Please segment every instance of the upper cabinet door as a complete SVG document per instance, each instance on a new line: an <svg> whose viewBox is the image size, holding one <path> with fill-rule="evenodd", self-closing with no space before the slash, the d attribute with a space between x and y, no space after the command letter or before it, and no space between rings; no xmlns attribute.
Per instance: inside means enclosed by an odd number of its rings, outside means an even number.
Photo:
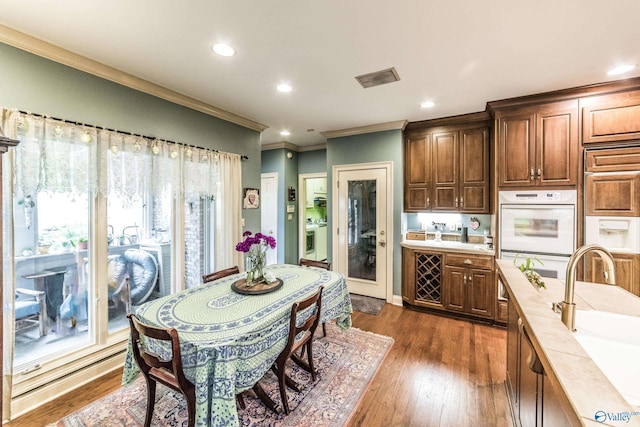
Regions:
<svg viewBox="0 0 640 427"><path fill-rule="evenodd" d="M640 139L640 90L589 97L580 99L580 107L582 111L583 144L635 140Z"/></svg>
<svg viewBox="0 0 640 427"><path fill-rule="evenodd" d="M534 113L507 112L502 115L498 122L498 130L499 186L503 187L535 185L535 129L535 117Z"/></svg>
<svg viewBox="0 0 640 427"><path fill-rule="evenodd" d="M628 173L613 173L593 174L587 175L585 181L586 215L597 216L640 216L640 172L630 172Z"/></svg>
<svg viewBox="0 0 640 427"><path fill-rule="evenodd" d="M410 136L406 138L405 145L405 195L404 199L405 211L417 211L430 209L431 205L431 134L424 134L417 136Z"/></svg>
<svg viewBox="0 0 640 427"><path fill-rule="evenodd" d="M489 179L490 175L489 170L489 145L488 128L484 127L479 129L460 130L460 155L459 172L460 176L459 191L459 207L461 212L478 213L484 213L489 212L489 205L490 201L489 192Z"/></svg>
<svg viewBox="0 0 640 427"><path fill-rule="evenodd" d="M578 125L577 102L552 104L542 109L536 114L536 163L535 170L537 186L577 186L579 144L578 131Z"/></svg>
<svg viewBox="0 0 640 427"><path fill-rule="evenodd" d="M433 160L433 185L434 203L432 209L436 210L457 211L459 202L458 197L458 131L448 131L444 132L433 133L433 140L432 150Z"/></svg>

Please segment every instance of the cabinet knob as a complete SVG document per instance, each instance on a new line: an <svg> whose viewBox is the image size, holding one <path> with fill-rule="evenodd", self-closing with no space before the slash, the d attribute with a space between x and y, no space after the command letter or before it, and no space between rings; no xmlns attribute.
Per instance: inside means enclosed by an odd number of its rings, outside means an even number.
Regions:
<svg viewBox="0 0 640 427"><path fill-rule="evenodd" d="M462 209L463 205L463 197L460 197L460 206Z"/></svg>
<svg viewBox="0 0 640 427"><path fill-rule="evenodd" d="M455 206L457 209L458 205L458 199L456 196L455 202Z"/></svg>
<svg viewBox="0 0 640 427"><path fill-rule="evenodd" d="M466 259L462 262L467 265L471 265L473 263L471 259Z"/></svg>
<svg viewBox="0 0 640 427"><path fill-rule="evenodd" d="M539 167L537 170L537 176L540 180L541 176L541 170Z"/></svg>
<svg viewBox="0 0 640 427"><path fill-rule="evenodd" d="M535 176L534 168L531 168L530 171L530 180L534 180Z"/></svg>
<svg viewBox="0 0 640 427"><path fill-rule="evenodd" d="M428 196L427 201L427 207L430 208L430 199Z"/></svg>

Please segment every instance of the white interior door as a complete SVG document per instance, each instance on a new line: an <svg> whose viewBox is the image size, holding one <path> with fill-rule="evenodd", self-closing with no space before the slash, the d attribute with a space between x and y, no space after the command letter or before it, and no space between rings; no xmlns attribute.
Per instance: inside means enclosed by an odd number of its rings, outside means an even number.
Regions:
<svg viewBox="0 0 640 427"><path fill-rule="evenodd" d="M261 203L260 207L261 211L261 233L267 235L274 237L278 241L277 237L278 227L278 217L273 213L278 212L277 205L277 189L278 173L263 173L261 176ZM277 250L267 250L267 265L277 264Z"/></svg>
<svg viewBox="0 0 640 427"><path fill-rule="evenodd" d="M334 188L333 226L334 230L334 263L338 271L345 275L350 292L363 295L390 300L392 295L391 261L392 237L392 223L393 219L391 197L391 163L358 166L357 168L342 167L334 168L335 183Z"/></svg>

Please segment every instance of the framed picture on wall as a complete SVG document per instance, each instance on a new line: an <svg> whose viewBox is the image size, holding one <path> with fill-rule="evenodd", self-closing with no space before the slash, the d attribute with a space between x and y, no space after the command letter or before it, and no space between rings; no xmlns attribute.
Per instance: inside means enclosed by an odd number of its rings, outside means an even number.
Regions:
<svg viewBox="0 0 640 427"><path fill-rule="evenodd" d="M259 208L259 189L255 188L244 188L244 194L243 209L255 209Z"/></svg>

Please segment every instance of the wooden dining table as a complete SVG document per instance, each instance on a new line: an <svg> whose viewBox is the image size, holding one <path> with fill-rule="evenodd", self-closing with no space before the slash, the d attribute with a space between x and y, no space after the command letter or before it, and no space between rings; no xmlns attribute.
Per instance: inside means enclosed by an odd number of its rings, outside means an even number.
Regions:
<svg viewBox="0 0 640 427"><path fill-rule="evenodd" d="M288 335L290 313L293 303L311 295L323 286L321 313L321 322L335 321L340 328L345 329L351 326L352 307L345 279L340 273L317 268L283 264L267 266L284 284L275 291L261 294L249 295L234 290L244 277L244 273L230 276L148 302L133 310L143 323L164 328L175 328L179 333L185 376L196 385L196 426L239 426L235 395L250 388L261 379L284 348ZM122 382L124 386L131 384L139 373L129 342L126 355ZM150 343L152 350L161 356L170 359L170 349L159 343Z"/></svg>

